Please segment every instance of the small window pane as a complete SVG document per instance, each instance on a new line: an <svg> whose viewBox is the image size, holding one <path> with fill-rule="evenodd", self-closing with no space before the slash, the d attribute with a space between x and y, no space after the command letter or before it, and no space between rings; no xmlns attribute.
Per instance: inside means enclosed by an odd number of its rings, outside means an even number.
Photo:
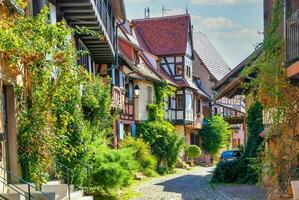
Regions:
<svg viewBox="0 0 299 200"><path fill-rule="evenodd" d="M177 109L183 109L184 108L183 95L177 95Z"/></svg>
<svg viewBox="0 0 299 200"><path fill-rule="evenodd" d="M176 64L176 75L182 75L183 73L183 69L181 64Z"/></svg>

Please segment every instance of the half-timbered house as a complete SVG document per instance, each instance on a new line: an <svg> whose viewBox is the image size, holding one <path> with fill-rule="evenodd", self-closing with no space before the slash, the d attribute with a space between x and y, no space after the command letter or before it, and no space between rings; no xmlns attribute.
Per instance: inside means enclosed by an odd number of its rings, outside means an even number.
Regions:
<svg viewBox="0 0 299 200"><path fill-rule="evenodd" d="M177 130L180 134L187 135L187 126L193 126L194 122L194 107L193 102L194 94L198 91L192 80L192 64L194 56L193 53L192 28L190 15L186 14L184 15L179 15L163 17L139 19L132 20L132 24L134 25L138 42L142 48L156 56L160 59L160 73L166 77L177 86L176 94L167 100L167 117L176 127Z"/></svg>

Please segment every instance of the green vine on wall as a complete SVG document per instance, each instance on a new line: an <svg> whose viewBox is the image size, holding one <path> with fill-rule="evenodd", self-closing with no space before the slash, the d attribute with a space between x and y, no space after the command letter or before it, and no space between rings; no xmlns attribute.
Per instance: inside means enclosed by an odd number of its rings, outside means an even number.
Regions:
<svg viewBox="0 0 299 200"><path fill-rule="evenodd" d="M83 68L77 66L77 52L73 41L68 38L76 31L67 26L64 21L53 24L48 24L48 9L45 7L37 17L7 16L3 15L0 22L0 58L5 61L17 77L18 82L15 86L15 92L17 96L17 101L18 127L19 133L18 137L19 155L23 176L26 180L34 182L39 185L47 180L49 170L52 166L55 157L60 157L60 161L63 160L71 163L72 159L82 156L84 150L83 139L84 125L85 123L81 103L80 86L93 78L87 74Z"/></svg>
<svg viewBox="0 0 299 200"><path fill-rule="evenodd" d="M266 139L269 145L263 157L263 163L262 167L268 170L263 170L262 176L268 175L272 193L285 192L289 186L291 181L298 176L294 172L297 166L299 154L298 142L296 138L298 137L299 111L299 90L298 86L292 85L286 77L286 73L284 63L285 46L283 38L282 28L284 2L280 0L275 0L271 20L265 30L265 36L263 46L263 53L253 65L247 68L244 72L244 77L257 72L257 77L249 85L253 94L257 94L258 99L263 105L264 113L270 113L271 132ZM270 194L270 199L272 198Z"/></svg>

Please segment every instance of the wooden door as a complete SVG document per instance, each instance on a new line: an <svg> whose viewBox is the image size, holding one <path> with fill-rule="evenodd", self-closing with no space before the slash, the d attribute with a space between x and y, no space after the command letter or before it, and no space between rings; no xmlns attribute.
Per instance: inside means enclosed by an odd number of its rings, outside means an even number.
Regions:
<svg viewBox="0 0 299 200"><path fill-rule="evenodd" d="M3 169L8 169L7 162L7 142L6 144L7 138L7 132L8 128L7 124L7 98L6 91L7 93L6 86L4 85L2 85L2 89L1 104L2 124L0 136L0 164L1 168L0 170L1 182L7 179L7 174L5 170ZM1 192L5 192L5 187L3 183L1 183L0 190Z"/></svg>

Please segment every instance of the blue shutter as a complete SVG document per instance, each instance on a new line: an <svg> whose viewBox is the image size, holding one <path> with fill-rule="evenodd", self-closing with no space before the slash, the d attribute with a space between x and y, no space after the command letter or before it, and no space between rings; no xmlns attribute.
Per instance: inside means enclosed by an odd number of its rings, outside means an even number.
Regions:
<svg viewBox="0 0 299 200"><path fill-rule="evenodd" d="M134 139L136 136L136 124L132 124L131 126L131 130L132 136Z"/></svg>

